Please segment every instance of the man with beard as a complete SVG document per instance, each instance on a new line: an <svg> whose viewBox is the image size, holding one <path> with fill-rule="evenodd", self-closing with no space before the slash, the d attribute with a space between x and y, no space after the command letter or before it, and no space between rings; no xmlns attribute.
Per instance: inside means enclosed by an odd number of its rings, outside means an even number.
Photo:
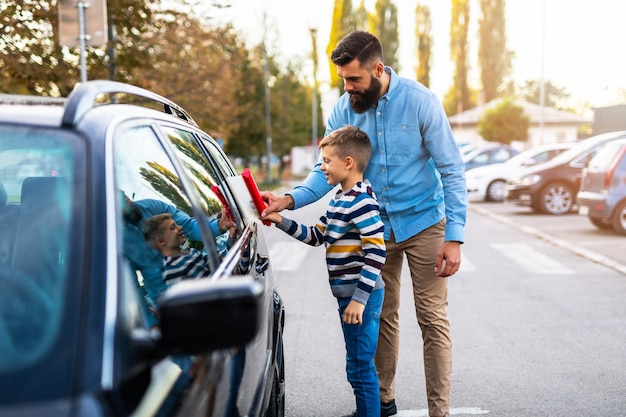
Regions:
<svg viewBox="0 0 626 417"><path fill-rule="evenodd" d="M398 359L400 281L403 258L406 254L412 280L416 314L423 338L423 353L429 417L447 416L449 412L452 354L452 346L447 309L448 304L447 279L459 270L461 259L460 246L464 239L467 199L463 162L445 114L437 97L420 83L398 76L393 69L384 65L382 47L378 39L368 32L355 31L344 37L332 52L331 59L344 83L345 92L335 105L328 120L326 134L345 125L357 126L368 134L372 143L373 152L364 175L370 182L380 204L381 216L385 226L385 239L387 247L387 260L382 272L386 290L381 316L378 347L375 360L380 382L381 416L387 417L398 413L395 401L395 376ZM302 184L283 196L262 192L269 204L265 213L302 207L324 196L330 189L318 163Z"/></svg>

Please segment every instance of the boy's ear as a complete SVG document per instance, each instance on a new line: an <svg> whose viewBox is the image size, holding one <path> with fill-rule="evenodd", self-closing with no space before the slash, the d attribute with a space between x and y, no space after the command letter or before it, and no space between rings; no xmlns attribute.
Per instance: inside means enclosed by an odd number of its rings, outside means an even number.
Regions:
<svg viewBox="0 0 626 417"><path fill-rule="evenodd" d="M348 156L344 158L344 165L345 169L351 169L354 167L355 163L355 162L353 158L354 157Z"/></svg>
<svg viewBox="0 0 626 417"><path fill-rule="evenodd" d="M157 237L155 240L157 247L161 248L162 247L166 244L166 240L161 237Z"/></svg>

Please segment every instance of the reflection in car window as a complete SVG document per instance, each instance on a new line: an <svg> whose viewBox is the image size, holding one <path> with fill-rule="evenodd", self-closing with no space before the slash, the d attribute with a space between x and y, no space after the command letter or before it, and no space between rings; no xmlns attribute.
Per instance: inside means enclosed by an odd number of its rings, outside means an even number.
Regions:
<svg viewBox="0 0 626 417"><path fill-rule="evenodd" d="M0 370L17 369L44 360L45 354L53 354L57 343L71 343L72 333L64 333L64 341L59 340L64 325L73 326L74 307L68 300L75 284L68 281L81 274L77 271L77 245L82 239L82 220L76 217L75 204L82 206L82 202L74 203L82 193L84 173L82 163L85 159L85 149L75 136L33 129L27 131L2 129L0 135L0 241Z"/></svg>
<svg viewBox="0 0 626 417"><path fill-rule="evenodd" d="M210 155L206 158L194 135L189 132L167 127L163 127L168 137L179 153L179 157L195 177L194 182L201 199L206 198L207 193L216 198L211 190L205 189L209 178L211 185L226 186L220 182L226 177L237 176L226 156L208 137L201 135L203 145L207 148ZM255 238L250 235L243 245L239 247L240 257L236 267L232 266L228 273L235 274L247 274L250 269L250 260L256 244ZM241 234L244 228L243 219L237 212L237 206L230 207L234 215L234 220L239 223L236 230L231 230L218 238L218 246L223 247L225 238L227 241L226 248L228 249Z"/></svg>
<svg viewBox="0 0 626 417"><path fill-rule="evenodd" d="M135 273L149 307L154 310L160 295L168 287L162 276L163 256L148 245L144 238L143 223L149 218L157 214L170 213L177 224L181 226L186 238L185 247L203 251L205 246L198 221L194 219L190 201L181 184L179 175L152 128L143 126L125 130L117 135L114 147L116 186L119 191L118 202L122 228L123 246L120 251L125 261ZM220 202L213 198L206 211L210 223L221 209ZM146 315L149 328L156 323L156 316Z"/></svg>
<svg viewBox="0 0 626 417"><path fill-rule="evenodd" d="M223 205L211 187L214 186L222 186L225 171L231 173L233 168L224 169L216 167L210 163L204 155L202 149L198 144L194 135L190 132L168 127L162 127L168 138L172 143L178 154L178 158L182 161L191 175L197 196L201 203L205 214L210 217L220 215ZM217 237L216 242L221 255L223 256L232 244L235 237L239 234L242 225L240 223L238 228L233 228L225 233ZM228 162L222 160L220 164L228 166ZM212 161L220 161L221 158L214 158L212 154ZM232 220L237 221L238 217Z"/></svg>

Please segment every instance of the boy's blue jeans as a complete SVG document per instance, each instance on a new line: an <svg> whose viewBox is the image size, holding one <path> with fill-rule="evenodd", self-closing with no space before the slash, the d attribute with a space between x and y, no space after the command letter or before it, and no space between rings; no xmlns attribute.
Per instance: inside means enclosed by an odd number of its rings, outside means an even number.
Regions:
<svg viewBox="0 0 626 417"><path fill-rule="evenodd" d="M338 298L338 309L345 342L346 350L346 364L347 378L353 389L356 397L357 413L358 417L380 417L380 402L379 383L374 361L378 340L380 317L384 295L384 289L373 290L364 311L362 324L347 324L341 321L341 316L352 298Z"/></svg>

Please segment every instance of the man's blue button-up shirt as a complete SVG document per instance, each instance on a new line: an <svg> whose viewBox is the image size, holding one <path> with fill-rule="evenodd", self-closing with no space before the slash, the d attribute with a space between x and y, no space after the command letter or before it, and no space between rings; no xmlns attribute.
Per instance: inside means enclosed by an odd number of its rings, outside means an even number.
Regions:
<svg viewBox="0 0 626 417"><path fill-rule="evenodd" d="M402 242L446 218L445 241L464 241L464 228L466 220L467 196L463 162L441 103L433 93L418 82L400 77L389 67L384 68L391 76L388 92L378 100L377 106L361 114L356 113L350 108L349 94L344 94L334 107L328 121L326 135L336 129L346 125L357 126L369 135L372 146L372 155L364 175L370 182L379 202L382 219L385 225L385 240L389 239L392 230L397 242ZM289 193L293 198L296 209L319 199L332 189L327 183L318 163L303 183Z"/></svg>

